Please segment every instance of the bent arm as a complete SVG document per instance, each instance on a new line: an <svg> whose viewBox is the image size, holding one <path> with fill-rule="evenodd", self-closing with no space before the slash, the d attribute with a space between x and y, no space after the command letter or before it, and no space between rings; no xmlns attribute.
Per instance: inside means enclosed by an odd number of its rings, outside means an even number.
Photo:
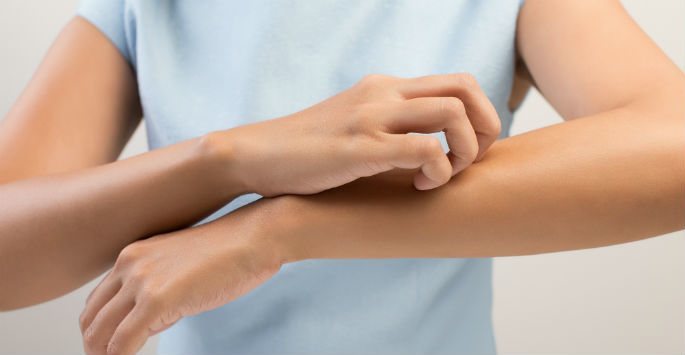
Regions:
<svg viewBox="0 0 685 355"><path fill-rule="evenodd" d="M283 263L315 258L352 258L469 257L527 254L593 247L629 241L685 227L685 190L685 159L681 154L685 147L680 135L685 126L682 116L685 110L682 106L670 113L661 111L665 129L650 129L650 116L636 107L622 109L557 125L495 143L481 162L470 166L445 185L429 191L417 191L412 184L414 174L392 172L363 179L311 196L291 195L259 200L210 223L134 243L122 252L113 270L92 293L80 319L87 349L129 349L131 353L142 345L153 330L163 330L182 317L213 309L242 296L273 276ZM108 307L111 303L136 305L125 318ZM183 254L191 246L194 253Z"/></svg>
<svg viewBox="0 0 685 355"><path fill-rule="evenodd" d="M4 309L21 307L54 298L83 284L108 268L124 246L146 236L184 227L198 221L240 194L239 185L231 182L229 168L208 154L201 139L195 139L117 162L74 172L32 178L0 185L0 281L3 286L0 295L0 307Z"/></svg>
<svg viewBox="0 0 685 355"><path fill-rule="evenodd" d="M113 163L140 118L135 79L125 60L98 30L84 20L77 17L65 28L20 99L2 122L0 133L0 286L0 309L10 309L30 305L59 296L83 284L109 267L124 246L143 237L192 224L230 200L240 192L240 184L231 178L231 165L224 154L218 155L208 137L195 139Z"/></svg>

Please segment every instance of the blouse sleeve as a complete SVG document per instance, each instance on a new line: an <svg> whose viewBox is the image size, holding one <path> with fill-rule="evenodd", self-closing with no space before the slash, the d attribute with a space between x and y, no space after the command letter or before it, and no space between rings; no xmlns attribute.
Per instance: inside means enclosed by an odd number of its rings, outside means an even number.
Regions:
<svg viewBox="0 0 685 355"><path fill-rule="evenodd" d="M126 29L126 14L125 10L126 4L126 0L81 0L77 9L76 14L89 22L99 29L118 49L125 59L133 66L132 50L130 45L132 42L127 33L131 33Z"/></svg>

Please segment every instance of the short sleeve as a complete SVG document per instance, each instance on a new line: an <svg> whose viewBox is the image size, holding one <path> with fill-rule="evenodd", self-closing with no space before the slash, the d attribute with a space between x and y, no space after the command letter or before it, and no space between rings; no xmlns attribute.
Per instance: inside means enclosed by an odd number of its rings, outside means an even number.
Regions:
<svg viewBox="0 0 685 355"><path fill-rule="evenodd" d="M77 14L91 23L101 31L114 44L129 63L133 65L132 54L129 48L129 41L127 37L125 14L126 0L81 0L77 10Z"/></svg>

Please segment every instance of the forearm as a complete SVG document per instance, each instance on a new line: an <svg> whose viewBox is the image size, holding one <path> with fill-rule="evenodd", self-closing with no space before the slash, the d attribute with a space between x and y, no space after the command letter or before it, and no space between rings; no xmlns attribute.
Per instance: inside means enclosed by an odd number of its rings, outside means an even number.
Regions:
<svg viewBox="0 0 685 355"><path fill-rule="evenodd" d="M413 184L414 172L386 174L361 180L312 196L292 195L261 199L202 226L182 230L131 244L121 254L113 270L93 293L80 319L87 349L102 349L117 343L117 349L133 348L138 336L147 337L151 330L163 329L182 317L210 310L239 298L272 277L284 263L313 258L469 257L528 254L600 246L642 238L682 228L685 220L684 198L685 166L681 153L685 146L680 133L685 127L685 112L658 118L665 126L655 130L637 110L621 109L504 140L494 145L484 159L463 171L449 183L433 190L419 192ZM104 311L112 301L136 305L123 320ZM136 336L132 336L126 320L145 317L135 325ZM147 309L148 315L136 315L147 304L158 305ZM114 299L108 291L112 287L121 288ZM107 329L128 329L125 336Z"/></svg>
<svg viewBox="0 0 685 355"><path fill-rule="evenodd" d="M203 138L194 139L110 164L74 172L33 178L0 185L0 283L3 291L0 295L0 305L3 309L20 307L56 297L84 283L109 267L123 247L140 238L193 224L242 192L239 182L232 180L231 163L212 150L214 146Z"/></svg>
<svg viewBox="0 0 685 355"><path fill-rule="evenodd" d="M681 229L685 226L685 143L682 134L685 130L685 113L680 104L666 112L651 107L674 107L673 100L650 105L620 109L560 124L502 140L493 145L486 157L435 191L415 191L406 175L385 176L366 179L313 196L286 196L275 202L278 218L273 234L277 245L282 245L288 260L319 258L479 257L530 254L595 247L631 241Z"/></svg>

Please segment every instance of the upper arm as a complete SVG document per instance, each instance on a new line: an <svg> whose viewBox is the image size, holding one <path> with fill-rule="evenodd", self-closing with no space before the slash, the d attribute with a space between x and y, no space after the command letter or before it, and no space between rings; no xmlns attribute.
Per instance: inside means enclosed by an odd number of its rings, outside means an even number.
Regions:
<svg viewBox="0 0 685 355"><path fill-rule="evenodd" d="M0 125L0 183L33 176L68 171L110 162L116 159L140 120L141 112L134 73L125 58L115 46L101 31L81 17L75 17L63 29L26 88Z"/></svg>
<svg viewBox="0 0 685 355"><path fill-rule="evenodd" d="M518 49L537 87L546 98L565 119L585 116L617 108L650 96L664 88L670 88L682 94L685 87L685 76L678 68L638 26L626 12L618 0L598 0L588 1L566 0L526 0L520 14L517 32L517 43Z"/></svg>

